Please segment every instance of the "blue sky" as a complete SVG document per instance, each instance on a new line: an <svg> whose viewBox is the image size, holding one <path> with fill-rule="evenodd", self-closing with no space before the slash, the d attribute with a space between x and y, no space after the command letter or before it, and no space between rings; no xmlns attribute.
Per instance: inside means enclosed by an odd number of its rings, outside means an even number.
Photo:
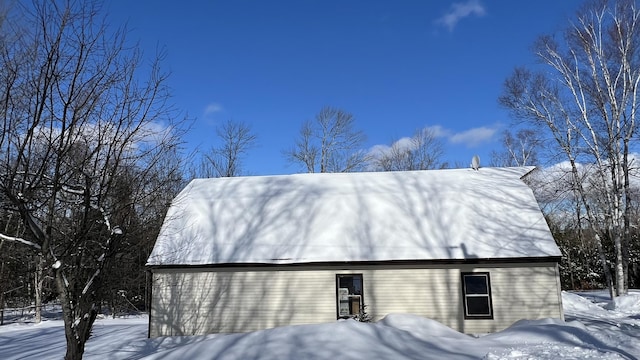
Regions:
<svg viewBox="0 0 640 360"><path fill-rule="evenodd" d="M246 173L258 175L294 173L302 169L286 162L281 150L291 147L302 123L311 118L324 106L337 107L354 114L358 128L367 134L367 149L411 135L418 129L429 127L435 128L445 144L444 160L453 165L467 165L475 153L487 164L492 150L500 149L500 133L511 126L509 115L496 103L504 82L515 66L536 64L530 48L537 36L558 30L565 26L581 2L548 0L538 1L485 0L435 1L323 0L271 1L245 0L209 1L145 1L111 0L104 4L111 24L128 23L129 39L138 42L149 57L160 47L166 52L164 67L171 72L169 83L173 91L175 105L196 121L186 140L190 148L209 149L213 144L216 124L231 119L250 124L258 137L258 148L252 150L244 165Z"/></svg>

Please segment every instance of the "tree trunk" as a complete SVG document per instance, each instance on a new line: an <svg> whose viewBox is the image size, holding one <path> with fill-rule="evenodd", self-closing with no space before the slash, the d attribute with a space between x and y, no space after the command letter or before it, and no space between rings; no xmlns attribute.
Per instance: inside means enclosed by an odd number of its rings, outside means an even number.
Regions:
<svg viewBox="0 0 640 360"><path fill-rule="evenodd" d="M0 326L5 324L4 323L4 310L5 296L4 287L0 286ZM0 265L0 280L4 271L4 263L3 261ZM1 242L0 245L1 247Z"/></svg>
<svg viewBox="0 0 640 360"><path fill-rule="evenodd" d="M42 298L44 282L44 258L40 255L36 255L36 266L34 283L35 289L35 323L40 323L42 319Z"/></svg>
<svg viewBox="0 0 640 360"><path fill-rule="evenodd" d="M567 259L567 263L569 266L570 285L572 290L575 290L576 288L574 277L574 273L573 266L571 266L571 256L570 251L567 251L566 253Z"/></svg>
<svg viewBox="0 0 640 360"><path fill-rule="evenodd" d="M615 296L614 285L612 276L610 268L607 262L606 256L602 244L600 236L596 232L595 236L596 240L596 245L598 252L599 257L602 264L603 271L605 276L605 280L609 291L610 298L613 299Z"/></svg>
<svg viewBox="0 0 640 360"><path fill-rule="evenodd" d="M615 258L616 292L615 296L620 296L625 295L627 291L625 287L626 279L623 262L622 245L622 240L620 236L616 236L614 243L615 251Z"/></svg>
<svg viewBox="0 0 640 360"><path fill-rule="evenodd" d="M623 181L624 195L624 202L625 206L623 215L624 219L623 235L621 247L622 255L622 270L624 274L623 294L627 295L629 286L629 264L630 256L631 226L632 206L630 205L632 201L632 193L629 176L629 162L628 158L629 150L629 139L628 137L624 139L623 156L623 173L624 177Z"/></svg>
<svg viewBox="0 0 640 360"><path fill-rule="evenodd" d="M66 349L65 360L81 360L83 356L86 344L91 334L91 330L98 313L98 308L91 298L91 302L79 297L73 299L69 291L67 279L65 278L61 268L57 268L55 275L56 285L62 306L65 331L66 345ZM93 284L99 288L97 282Z"/></svg>
<svg viewBox="0 0 640 360"><path fill-rule="evenodd" d="M78 331L79 325L84 321L75 322L77 308L74 308L80 304L74 304L70 298L67 285L67 280L62 273L61 269L57 269L55 274L56 286L58 290L63 313L64 326L66 342L66 351L64 359L67 360L81 360L83 356L86 340L81 337Z"/></svg>
<svg viewBox="0 0 640 360"><path fill-rule="evenodd" d="M65 360L82 360L84 351L84 344L80 344L79 342L75 341L70 341L68 337L67 340L66 353L64 359Z"/></svg>

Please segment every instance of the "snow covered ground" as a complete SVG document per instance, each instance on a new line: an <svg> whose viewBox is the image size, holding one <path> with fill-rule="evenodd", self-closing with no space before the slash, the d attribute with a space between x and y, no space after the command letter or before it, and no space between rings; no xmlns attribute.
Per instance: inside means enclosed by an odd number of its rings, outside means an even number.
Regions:
<svg viewBox="0 0 640 360"><path fill-rule="evenodd" d="M464 335L431 320L409 315L391 315L377 323L370 324L346 321L317 325L291 326L243 334L219 335L147 339L147 317L138 317L97 320L92 338L87 345L85 359L245 359L260 360L283 359L482 359L492 360L509 359L640 359L640 290L613 303L606 300L602 292L580 293L562 293L567 322L554 319L519 322L501 332L479 337ZM0 326L0 359L62 359L65 349L62 320L49 320L37 325L29 322Z"/></svg>

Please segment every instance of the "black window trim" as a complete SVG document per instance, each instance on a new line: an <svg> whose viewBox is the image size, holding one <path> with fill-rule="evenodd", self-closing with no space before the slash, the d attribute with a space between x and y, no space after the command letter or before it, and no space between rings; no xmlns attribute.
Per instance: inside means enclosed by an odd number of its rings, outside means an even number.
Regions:
<svg viewBox="0 0 640 360"><path fill-rule="evenodd" d="M362 289L361 290L362 294L360 294L360 302L361 300L360 306L364 306L365 302L364 301L364 295L365 291L364 286L364 278L362 273L336 273L335 282L335 288L336 310L336 319L343 319L345 318L340 316L339 301L339 278L347 276L360 276L361 285ZM361 307L360 311L364 310Z"/></svg>
<svg viewBox="0 0 640 360"><path fill-rule="evenodd" d="M490 273L488 272L461 272L461 279L462 299L464 316L464 320L487 319L491 320L494 319L493 305L491 288ZM465 277L470 275L476 276L480 275L485 277L487 285L487 290L488 294L484 295L479 295L488 297L489 315L484 314L478 315L468 314L467 303L467 297L478 297L478 295L466 295L466 288Z"/></svg>

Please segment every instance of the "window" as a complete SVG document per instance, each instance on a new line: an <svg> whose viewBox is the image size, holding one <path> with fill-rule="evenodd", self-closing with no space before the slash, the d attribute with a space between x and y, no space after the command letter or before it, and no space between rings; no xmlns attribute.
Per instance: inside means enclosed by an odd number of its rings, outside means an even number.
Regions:
<svg viewBox="0 0 640 360"><path fill-rule="evenodd" d="M472 273L462 273L462 288L465 319L493 319L490 280L489 273L483 273L476 272Z"/></svg>
<svg viewBox="0 0 640 360"><path fill-rule="evenodd" d="M357 316L361 313L363 304L363 285L362 274L338 274L336 278L337 308L337 318L349 318Z"/></svg>

